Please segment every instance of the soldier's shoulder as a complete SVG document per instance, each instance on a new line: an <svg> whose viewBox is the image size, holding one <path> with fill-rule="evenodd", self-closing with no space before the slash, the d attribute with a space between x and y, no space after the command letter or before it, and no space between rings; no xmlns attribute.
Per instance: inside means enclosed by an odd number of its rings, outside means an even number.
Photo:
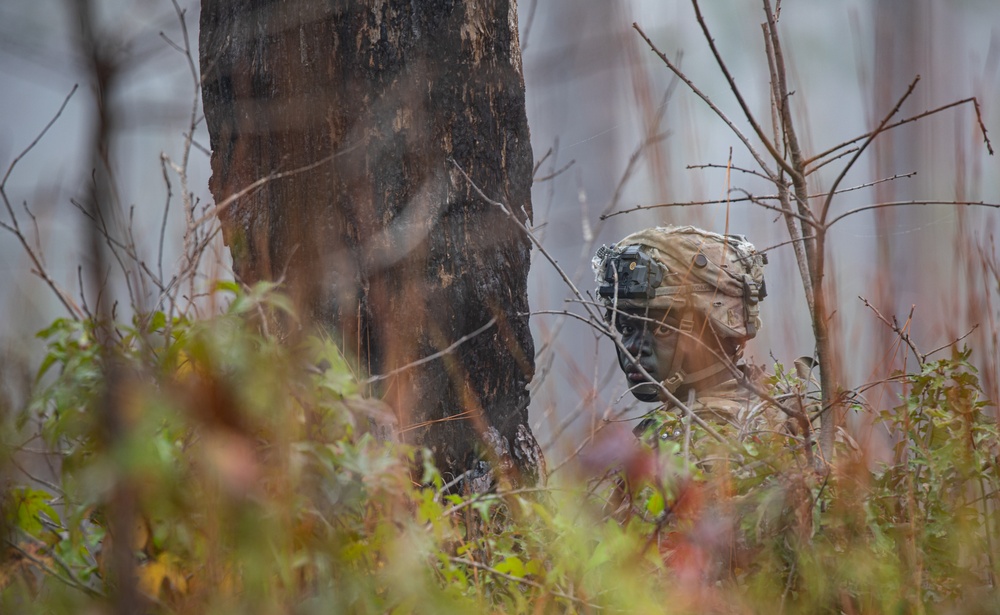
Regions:
<svg viewBox="0 0 1000 615"><path fill-rule="evenodd" d="M745 414L748 407L752 404L752 400L741 398L707 396L693 403L691 409L694 414L708 422L717 424L736 423L740 417Z"/></svg>
<svg viewBox="0 0 1000 615"><path fill-rule="evenodd" d="M707 390L697 395L687 407L699 418L713 425L741 425L750 412L761 400L740 386L737 381L733 380ZM682 432L684 413L683 409L670 405L659 407L645 415L633 431L640 439L648 440L652 437L662 439L668 439Z"/></svg>

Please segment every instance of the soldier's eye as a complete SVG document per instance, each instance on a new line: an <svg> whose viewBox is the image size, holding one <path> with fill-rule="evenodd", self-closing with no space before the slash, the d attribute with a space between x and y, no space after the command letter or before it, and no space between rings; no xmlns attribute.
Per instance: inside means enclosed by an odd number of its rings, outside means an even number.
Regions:
<svg viewBox="0 0 1000 615"><path fill-rule="evenodd" d="M667 321L662 321L657 324L654 334L660 336L670 335L675 333L678 324L672 320L665 320Z"/></svg>

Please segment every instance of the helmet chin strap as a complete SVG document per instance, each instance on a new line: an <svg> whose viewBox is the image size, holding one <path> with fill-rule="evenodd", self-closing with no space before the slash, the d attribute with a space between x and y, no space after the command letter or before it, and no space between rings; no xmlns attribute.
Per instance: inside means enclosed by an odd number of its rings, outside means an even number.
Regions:
<svg viewBox="0 0 1000 615"><path fill-rule="evenodd" d="M690 348L690 344L696 343L690 336L694 327L694 319L692 310L686 309L678 326L679 338L667 373L670 374L662 383L665 389L673 395L682 385L695 383L728 369L725 364L718 362L689 374L684 371L682 366Z"/></svg>

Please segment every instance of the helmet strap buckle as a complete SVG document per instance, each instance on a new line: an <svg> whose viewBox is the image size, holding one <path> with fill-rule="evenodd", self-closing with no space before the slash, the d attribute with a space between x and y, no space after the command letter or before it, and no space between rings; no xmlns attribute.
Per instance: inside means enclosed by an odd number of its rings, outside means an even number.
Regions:
<svg viewBox="0 0 1000 615"><path fill-rule="evenodd" d="M672 394L685 382L686 377L683 370L677 370L674 374L663 381L662 384L666 390Z"/></svg>

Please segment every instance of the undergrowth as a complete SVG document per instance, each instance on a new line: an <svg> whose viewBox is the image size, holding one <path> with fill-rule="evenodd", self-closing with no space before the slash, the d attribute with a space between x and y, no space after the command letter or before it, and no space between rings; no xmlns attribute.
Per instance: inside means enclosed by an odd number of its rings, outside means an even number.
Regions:
<svg viewBox="0 0 1000 615"><path fill-rule="evenodd" d="M322 336L280 343L256 316L289 311L288 301L266 284L247 291L226 283L215 292L231 296L225 313L204 321L155 314L124 325L61 318L37 335L47 346L30 400L4 423L4 462L19 471L5 487L3 557L0 561L0 613L106 612L120 583L136 583L144 610L165 613L419 613L476 612L793 613L988 612L995 600L999 436L966 349L896 377L905 387L899 405L879 412L880 428L890 431L895 448L879 461L845 445L829 475L817 474L795 454L792 436L765 433L708 464L683 464L678 451L667 447L658 455L628 439L607 439L574 472L537 488L500 488L491 494L452 494L426 452L384 436L391 410L367 393L363 380L335 344ZM112 541L130 541L132 579L117 579L108 555ZM134 505L128 536L114 536L110 520L123 492ZM116 404L124 424L113 430L106 422L108 404ZM109 365L116 380L116 399L105 397ZM626 489L630 505L616 507Z"/></svg>

